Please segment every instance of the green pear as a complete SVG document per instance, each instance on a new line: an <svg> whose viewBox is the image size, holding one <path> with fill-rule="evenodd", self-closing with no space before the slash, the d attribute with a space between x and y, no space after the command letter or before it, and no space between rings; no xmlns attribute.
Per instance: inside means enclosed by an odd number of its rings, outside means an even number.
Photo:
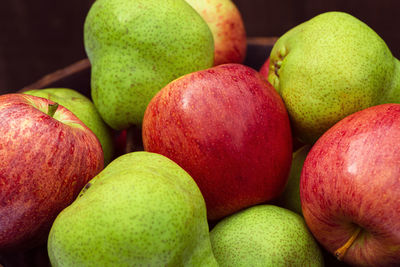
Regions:
<svg viewBox="0 0 400 267"><path fill-rule="evenodd" d="M273 205L258 205L243 210L223 219L211 230L210 235L213 251L216 258L220 266L227 266L231 267L242 266L284 267L289 266L324 266L324 261L322 251L305 224L303 217L289 210Z"/></svg>
<svg viewBox="0 0 400 267"><path fill-rule="evenodd" d="M349 14L342 12L328 12L319 15L293 28L279 38L272 50L270 56L270 66L268 79L283 98L291 119L295 136L305 143L313 143L330 127L344 117L359 110L378 104L392 102L400 103L400 61L394 57L384 41L366 24Z"/></svg>
<svg viewBox="0 0 400 267"><path fill-rule="evenodd" d="M104 160L105 166L112 160L114 153L114 146L113 142L112 129L104 122L93 103L89 98L74 89L66 88L46 88L44 89L35 89L23 92L26 94L37 96L51 100L65 107L77 116L97 137L101 143L104 155Z"/></svg>
<svg viewBox="0 0 400 267"><path fill-rule="evenodd" d="M218 266L212 252L204 199L194 180L181 168L175 163L162 155L142 151L124 154L113 161L86 185L76 200L59 214L53 224L48 239L48 253L52 266Z"/></svg>
<svg viewBox="0 0 400 267"><path fill-rule="evenodd" d="M152 97L162 88L173 80L185 74L213 66L214 52L213 36L207 24L197 12L184 0L97 0L92 5L87 15L84 25L84 45L92 67L91 82L91 93L93 101L106 123L116 130L126 129L133 125L140 127L145 110Z"/></svg>
<svg viewBox="0 0 400 267"><path fill-rule="evenodd" d="M302 211L300 195L300 180L302 168L305 160L310 149L311 149L311 145L305 145L296 150L293 154L292 161L288 181L285 188L283 193L278 197L277 201L277 205L295 212L302 215Z"/></svg>

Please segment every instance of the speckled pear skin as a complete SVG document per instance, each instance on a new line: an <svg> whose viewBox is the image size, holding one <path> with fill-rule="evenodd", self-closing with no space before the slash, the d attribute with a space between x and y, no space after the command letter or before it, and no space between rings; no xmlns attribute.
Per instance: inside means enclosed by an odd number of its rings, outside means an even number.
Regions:
<svg viewBox="0 0 400 267"><path fill-rule="evenodd" d="M319 15L293 28L278 39L273 48L270 55L270 67L268 79L282 96L289 112L294 130L295 136L305 143L314 143L319 136L339 120L350 114L373 105L390 101L400 102L400 82L394 82L400 71L395 69L398 62L382 39L369 27L364 23L351 15L343 12L328 12Z"/></svg>
<svg viewBox="0 0 400 267"><path fill-rule="evenodd" d="M300 195L300 180L302 168L307 155L310 150L312 146L310 145L304 145L294 152L292 160L291 167L287 184L286 184L284 192L277 198L276 204L281 207L288 209L297 213L298 214L302 215L302 209Z"/></svg>
<svg viewBox="0 0 400 267"><path fill-rule="evenodd" d="M212 34L207 24L195 10L184 0L98 0L93 3L86 18L84 26L84 43L87 54L92 66L91 87L92 98L102 117L111 127L117 130L125 129L132 125L141 126L143 115L149 101L159 90L171 81L185 74L212 67L214 57L214 46Z"/></svg>
<svg viewBox="0 0 400 267"><path fill-rule="evenodd" d="M379 103L379 104L392 103L399 103L400 101L400 61L396 58L394 58L394 65L395 63L393 78L390 85L386 91L385 89L385 92Z"/></svg>
<svg viewBox="0 0 400 267"><path fill-rule="evenodd" d="M123 155L111 162L104 170L91 180L72 204L61 212L56 219L51 229L48 240L48 253L52 266L218 266L211 249L208 224L206 218L205 202L196 184L190 176L174 162L165 157L158 154L146 152L133 152Z"/></svg>
<svg viewBox="0 0 400 267"><path fill-rule="evenodd" d="M214 254L220 266L262 266L281 267L292 266L323 266L324 262L321 250L306 226L303 218L299 215L289 210L272 205L258 205L246 209L227 217L218 223L210 232L210 236Z"/></svg>
<svg viewBox="0 0 400 267"><path fill-rule="evenodd" d="M93 131L101 143L104 155L104 166L111 162L114 155L114 148L112 132L111 128L104 122L93 103L89 98L74 89L66 88L46 88L44 89L34 89L24 92L26 94L32 95L49 99L65 107L75 114L85 125Z"/></svg>

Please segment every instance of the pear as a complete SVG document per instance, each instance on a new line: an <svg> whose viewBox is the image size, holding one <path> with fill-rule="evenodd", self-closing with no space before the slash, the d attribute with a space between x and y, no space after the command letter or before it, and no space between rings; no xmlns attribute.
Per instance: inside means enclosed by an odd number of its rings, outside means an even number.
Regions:
<svg viewBox="0 0 400 267"><path fill-rule="evenodd" d="M223 219L211 230L210 235L213 251L216 258L220 266L228 266L232 267L241 266L270 266L274 267L299 266L323 266L324 263L322 251L307 228L303 217L289 210L273 205L258 205L243 210Z"/></svg>
<svg viewBox="0 0 400 267"><path fill-rule="evenodd" d="M304 145L293 153L292 161L288 181L285 187L284 191L278 198L276 203L277 205L295 212L302 215L302 211L300 195L300 181L301 173L303 165L308 153L311 148L311 145Z"/></svg>
<svg viewBox="0 0 400 267"><path fill-rule="evenodd" d="M104 153L104 166L106 166L112 159L114 155L114 147L112 129L104 122L93 103L89 98L74 89L66 88L47 88L43 89L32 89L23 93L36 96L51 100L65 107L73 113L96 135L100 142Z"/></svg>
<svg viewBox="0 0 400 267"><path fill-rule="evenodd" d="M197 12L184 0L97 0L92 5L86 17L84 25L84 46L92 67L91 80L91 95L94 103L106 123L116 130L126 129L133 125L140 127L146 107L153 96L163 87L171 81L185 74L213 66L214 52L213 36L207 24Z"/></svg>
<svg viewBox="0 0 400 267"><path fill-rule="evenodd" d="M88 183L75 201L58 215L52 226L48 239L48 253L52 266L217 266L211 247L204 199L193 179L181 168L175 163L162 155L142 151L124 154L113 161L101 172Z"/></svg>
<svg viewBox="0 0 400 267"><path fill-rule="evenodd" d="M352 15L342 12L325 12L293 28L279 38L272 50L270 56L270 65L268 79L283 98L291 119L295 136L305 143L313 143L329 128L341 119L350 114L374 105L391 102L400 102L400 61L396 59L380 36L367 25Z"/></svg>

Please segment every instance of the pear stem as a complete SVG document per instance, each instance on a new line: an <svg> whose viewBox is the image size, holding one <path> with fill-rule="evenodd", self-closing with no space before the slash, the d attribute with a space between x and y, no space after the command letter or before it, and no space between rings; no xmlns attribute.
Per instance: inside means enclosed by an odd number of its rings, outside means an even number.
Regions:
<svg viewBox="0 0 400 267"><path fill-rule="evenodd" d="M347 251L353 243L358 236L361 230L361 228L359 227L357 227L350 238L349 239L345 244L334 252L335 255L337 259L341 261L344 257Z"/></svg>
<svg viewBox="0 0 400 267"><path fill-rule="evenodd" d="M53 103L55 104L49 104L48 107L47 115L50 115L48 116L53 117L55 113L58 108L59 104L57 103Z"/></svg>

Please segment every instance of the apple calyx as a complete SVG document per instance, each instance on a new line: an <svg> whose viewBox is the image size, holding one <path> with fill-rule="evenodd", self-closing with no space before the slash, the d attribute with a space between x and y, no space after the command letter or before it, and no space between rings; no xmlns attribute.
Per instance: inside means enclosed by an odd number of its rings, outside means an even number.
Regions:
<svg viewBox="0 0 400 267"><path fill-rule="evenodd" d="M335 257L339 260L341 261L344 257L347 251L351 246L354 242L355 240L358 236L361 230L361 228L359 227L357 227L347 242L341 247L337 249L334 253Z"/></svg>
<svg viewBox="0 0 400 267"><path fill-rule="evenodd" d="M49 104L48 107L47 115L50 115L48 116L53 117L55 113L58 108L59 104L57 103L52 103L54 104Z"/></svg>

